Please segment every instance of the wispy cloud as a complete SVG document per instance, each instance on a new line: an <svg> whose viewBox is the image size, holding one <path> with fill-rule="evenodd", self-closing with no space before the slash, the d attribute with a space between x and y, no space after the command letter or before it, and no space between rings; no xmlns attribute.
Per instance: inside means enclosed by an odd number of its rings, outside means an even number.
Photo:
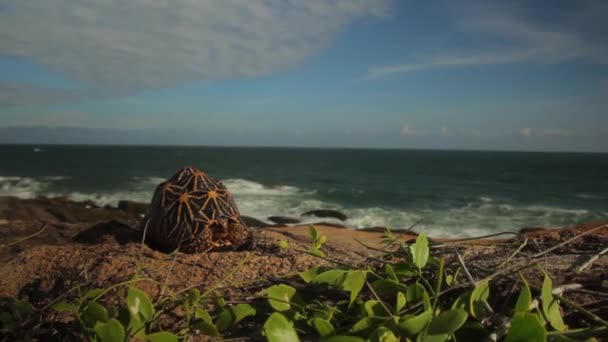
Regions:
<svg viewBox="0 0 608 342"><path fill-rule="evenodd" d="M392 75L437 68L450 68L480 65L519 63L523 62L538 63L556 63L573 60L581 60L598 64L608 64L608 45L604 39L604 32L593 32L593 28L587 30L579 28L586 25L585 20L597 22L608 15L608 7L597 3L590 3L597 11L582 7L578 12L568 13L569 21L559 21L553 25L531 19L516 8L508 8L488 5L484 3L466 6L467 11L463 11L456 20L457 24L454 29L472 39L482 37L494 45L480 43L474 47L474 51L444 51L437 55L423 56L400 64L369 67L363 80L371 80ZM604 16L589 12L604 12Z"/></svg>
<svg viewBox="0 0 608 342"><path fill-rule="evenodd" d="M96 88L119 90L125 92L164 87L191 82L255 77L295 66L324 49L343 28L358 17L386 15L390 0L325 0L303 1L264 0L230 1L201 0L147 1L98 0L80 1L49 0L41 1L3 0L0 15L0 54L28 58ZM17 100L8 99L4 102L17 104L40 101L38 97L28 98L12 89Z"/></svg>
<svg viewBox="0 0 608 342"><path fill-rule="evenodd" d="M74 101L78 99L79 95L71 91L59 89L48 88L36 86L29 84L14 82L0 81L0 106L16 106L25 105L33 103L44 104L50 104Z"/></svg>

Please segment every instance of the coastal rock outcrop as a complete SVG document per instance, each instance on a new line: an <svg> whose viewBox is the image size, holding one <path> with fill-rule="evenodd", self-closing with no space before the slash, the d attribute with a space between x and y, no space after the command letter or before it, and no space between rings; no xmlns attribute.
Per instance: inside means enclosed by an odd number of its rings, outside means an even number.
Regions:
<svg viewBox="0 0 608 342"><path fill-rule="evenodd" d="M136 215L145 215L149 207L149 204L125 200L122 200L118 202L118 209L122 210L128 213Z"/></svg>
<svg viewBox="0 0 608 342"><path fill-rule="evenodd" d="M282 225L293 224L297 224L301 222L300 220L294 218L282 216L269 216L267 219L272 222L278 224Z"/></svg>
<svg viewBox="0 0 608 342"><path fill-rule="evenodd" d="M311 210L306 212L301 215L304 216L314 216L322 218L334 218L338 219L342 221L345 221L349 218L345 214L337 210L331 209L317 209L315 210Z"/></svg>

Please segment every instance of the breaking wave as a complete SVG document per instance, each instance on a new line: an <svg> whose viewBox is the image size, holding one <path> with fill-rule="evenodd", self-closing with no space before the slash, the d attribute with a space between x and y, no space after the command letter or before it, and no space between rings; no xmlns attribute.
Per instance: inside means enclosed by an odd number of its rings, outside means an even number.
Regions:
<svg viewBox="0 0 608 342"><path fill-rule="evenodd" d="M594 212L586 209L566 208L541 204L524 205L486 196L479 196L473 201L449 208L433 207L418 208L414 207L406 207L356 206L352 203L342 203L325 199L316 191L289 185L268 186L251 180L241 179L228 179L223 182L232 192L242 214L264 220L271 216L285 216L299 219L302 223L325 222L343 224L351 228L380 227L389 227L393 229L404 229L416 223L414 230L427 232L434 235L463 237L481 235L499 231L517 230L524 227L549 227L562 226L591 221L608 221L608 212ZM116 206L120 200L129 200L141 202L150 202L155 187L165 179L158 177L134 177L129 185L97 191L85 191L70 183L70 177L56 176L32 177L0 176L0 196L15 196L23 198L33 198L41 195L48 196L65 196L72 200L79 201L89 200L101 206ZM337 210L349 217L344 223L336 219L301 216L304 212L320 208Z"/></svg>

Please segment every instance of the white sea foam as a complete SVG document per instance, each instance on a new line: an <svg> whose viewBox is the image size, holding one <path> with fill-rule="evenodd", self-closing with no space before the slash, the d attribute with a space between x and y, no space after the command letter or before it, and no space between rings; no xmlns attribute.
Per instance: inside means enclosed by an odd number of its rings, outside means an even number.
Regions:
<svg viewBox="0 0 608 342"><path fill-rule="evenodd" d="M578 194L576 194L575 197L583 199L598 200L603 200L607 198L605 197L599 196L597 195L582 193Z"/></svg>
<svg viewBox="0 0 608 342"><path fill-rule="evenodd" d="M100 193L83 193L79 192L61 193L51 193L46 195L51 197L56 196L67 196L68 199L75 201L91 201L99 206L105 206L107 205L115 207L117 206L119 201L123 200L127 200L146 203L150 201L153 193L152 191L126 191L124 192Z"/></svg>
<svg viewBox="0 0 608 342"><path fill-rule="evenodd" d="M354 208L340 203L324 201L314 191L305 191L297 187L289 185L269 186L246 179L229 179L223 182L233 194L241 214L265 220L270 216L278 215L299 218L302 223L325 222L344 224L352 229L379 226L394 229L404 229L416 223L415 231L427 231L430 235L462 237L482 235L498 231L515 231L523 227L550 227L583 222L591 217L595 220L608 220L608 212L591 212L585 209L567 208L545 205L518 205L514 203L507 203L485 196L459 207L445 209L433 208L390 208L375 206ZM101 206L107 205L116 206L120 200L129 200L141 202L149 202L156 186L165 179L158 177L136 177L128 186L117 191L100 192L70 191L49 191L49 186L56 182L63 182L69 178L60 176L51 176L34 178L26 177L5 176L0 178L0 196L6 195L30 198L40 195L53 196L65 196L76 201L90 200ZM315 209L335 209L349 216L345 223L337 219L300 216L304 212Z"/></svg>
<svg viewBox="0 0 608 342"><path fill-rule="evenodd" d="M139 183L139 185L147 186L148 185L156 186L165 181L166 179L162 177L151 176L149 177L132 177L132 181L133 180Z"/></svg>
<svg viewBox="0 0 608 342"><path fill-rule="evenodd" d="M267 186L253 181L242 179L228 179L221 182L236 196L242 195L271 196L288 196L297 194L301 191L297 187L285 185L273 186Z"/></svg>
<svg viewBox="0 0 608 342"><path fill-rule="evenodd" d="M0 176L0 196L14 196L22 198L33 198L37 196L46 186L46 182L36 180L36 179L28 177Z"/></svg>

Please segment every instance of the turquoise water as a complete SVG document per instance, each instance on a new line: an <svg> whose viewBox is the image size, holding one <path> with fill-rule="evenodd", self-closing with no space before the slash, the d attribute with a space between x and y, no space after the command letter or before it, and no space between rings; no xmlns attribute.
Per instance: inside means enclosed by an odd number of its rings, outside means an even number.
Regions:
<svg viewBox="0 0 608 342"><path fill-rule="evenodd" d="M0 194L24 197L64 195L76 200L92 200L101 205L115 205L119 199L149 201L155 186L182 166L192 165L223 181L232 192L242 213L263 219L271 215L298 216L309 209L334 208L348 215L347 225L354 228L384 226L399 229L420 221L416 229L456 236L466 236L533 226L549 227L608 220L608 154L493 152L396 150L187 147L50 146L0 145Z"/></svg>

